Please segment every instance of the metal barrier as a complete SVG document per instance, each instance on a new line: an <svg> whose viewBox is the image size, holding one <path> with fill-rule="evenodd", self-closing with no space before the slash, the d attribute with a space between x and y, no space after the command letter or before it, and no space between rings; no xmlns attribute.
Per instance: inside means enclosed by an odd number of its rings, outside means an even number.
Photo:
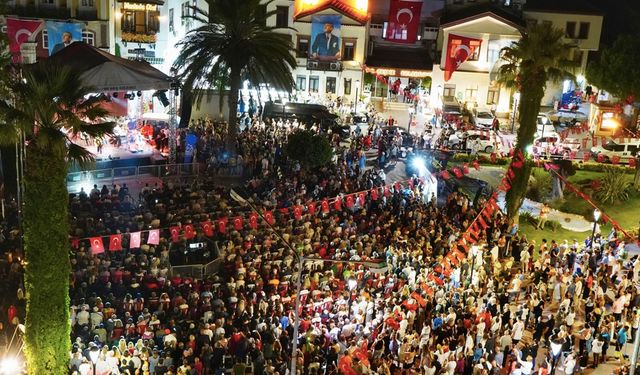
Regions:
<svg viewBox="0 0 640 375"><path fill-rule="evenodd" d="M220 257L208 263L204 264L198 264L175 266L171 266L170 271L171 276L179 275L185 278L185 276L194 278L203 279L211 275L218 273L222 264L222 258Z"/></svg>

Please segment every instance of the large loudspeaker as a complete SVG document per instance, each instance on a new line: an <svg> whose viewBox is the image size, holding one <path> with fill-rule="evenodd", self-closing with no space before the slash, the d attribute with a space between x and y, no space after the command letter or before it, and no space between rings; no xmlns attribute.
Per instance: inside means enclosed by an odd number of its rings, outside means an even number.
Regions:
<svg viewBox="0 0 640 375"><path fill-rule="evenodd" d="M179 128L188 128L190 122L192 111L192 95L188 90L183 90L182 92L180 110L181 108L180 115L180 119Z"/></svg>
<svg viewBox="0 0 640 375"><path fill-rule="evenodd" d="M164 107L168 107L170 105L170 101L168 99L166 95L166 90L160 90L162 91L157 91L152 95L158 97Z"/></svg>

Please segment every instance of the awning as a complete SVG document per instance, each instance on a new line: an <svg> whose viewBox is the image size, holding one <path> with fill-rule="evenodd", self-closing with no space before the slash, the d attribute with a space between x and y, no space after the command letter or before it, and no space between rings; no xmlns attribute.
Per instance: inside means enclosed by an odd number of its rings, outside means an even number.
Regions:
<svg viewBox="0 0 640 375"><path fill-rule="evenodd" d="M425 48L420 48L381 46L375 46L371 55L366 58L366 71L385 76L403 76L417 78L421 78L429 75L433 67L433 63L429 54L429 50Z"/></svg>

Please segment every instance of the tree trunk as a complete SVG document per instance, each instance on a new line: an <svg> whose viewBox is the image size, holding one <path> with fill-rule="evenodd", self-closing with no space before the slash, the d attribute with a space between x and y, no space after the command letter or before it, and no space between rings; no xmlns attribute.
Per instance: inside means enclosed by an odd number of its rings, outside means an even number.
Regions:
<svg viewBox="0 0 640 375"><path fill-rule="evenodd" d="M57 155L49 149L30 147L27 151L25 171L24 215L25 279L27 302L26 319L25 350L29 374L68 374L70 344L69 285L70 266L69 255L68 193L66 187L67 164L61 155Z"/></svg>
<svg viewBox="0 0 640 375"><path fill-rule="evenodd" d="M640 189L640 158L636 158L636 163L634 181L634 185L636 189Z"/></svg>
<svg viewBox="0 0 640 375"><path fill-rule="evenodd" d="M526 148L532 144L536 129L537 118L540 107L540 102L543 96L544 92L543 88L544 80L529 79L529 85L524 85L521 91L520 112L520 125L517 134L517 140L515 148L516 154L520 149L526 156ZM526 193L529 180L532 170L532 161L525 158L522 168L514 170L515 176L511 184L511 188L506 195L506 202L507 214L512 222L519 216L519 211Z"/></svg>
<svg viewBox="0 0 640 375"><path fill-rule="evenodd" d="M226 138L226 145L228 150L235 152L237 135L239 130L239 123L237 117L237 112L239 91L242 89L242 82L239 70L231 69L230 80L230 89L228 99L229 108L228 119L228 130Z"/></svg>

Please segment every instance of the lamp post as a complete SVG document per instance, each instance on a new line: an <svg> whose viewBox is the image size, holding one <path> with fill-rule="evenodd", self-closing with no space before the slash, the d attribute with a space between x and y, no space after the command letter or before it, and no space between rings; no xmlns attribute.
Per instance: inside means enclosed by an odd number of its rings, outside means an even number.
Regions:
<svg viewBox="0 0 640 375"><path fill-rule="evenodd" d="M591 237L591 249L593 252L594 248L594 244L595 234L597 223L599 219L601 216L601 211L596 208L593 213L594 217L594 221L593 226Z"/></svg>
<svg viewBox="0 0 640 375"><path fill-rule="evenodd" d="M409 116L410 114L409 120L407 126L407 133L410 133L411 122L412 123L415 110L413 106L411 106L408 108Z"/></svg>
<svg viewBox="0 0 640 375"><path fill-rule="evenodd" d="M637 363L638 359L638 353L640 345L640 329L636 329L633 345L633 353L632 353L630 361L631 361L629 375L634 375L635 373Z"/></svg>
<svg viewBox="0 0 640 375"><path fill-rule="evenodd" d="M360 80L356 80L355 83L356 87L355 88L355 92L354 109L354 113L357 114L358 110L357 108L359 99L359 92L360 84Z"/></svg>
<svg viewBox="0 0 640 375"><path fill-rule="evenodd" d="M550 344L552 355L552 363L551 368L549 374L552 375L554 374L559 356L562 348L562 344L556 342L552 339L550 339Z"/></svg>
<svg viewBox="0 0 640 375"><path fill-rule="evenodd" d="M476 257L478 253L478 246L475 245L471 247L472 261L471 269L470 274L469 282L469 286L472 286L473 284L473 277L475 265Z"/></svg>
<svg viewBox="0 0 640 375"><path fill-rule="evenodd" d="M349 291L349 305L348 303L349 309L349 317L351 317L351 312L353 300L353 291L356 289L357 285L357 281L354 277L350 277L347 282L347 284Z"/></svg>
<svg viewBox="0 0 640 375"><path fill-rule="evenodd" d="M94 343L89 352L90 359L92 363L93 369L93 375L96 375L96 366L100 352L100 350Z"/></svg>
<svg viewBox="0 0 640 375"><path fill-rule="evenodd" d="M517 110L519 104L520 96L520 92L516 92L513 97L514 100L513 105L512 121L511 132L512 134L515 130L515 125Z"/></svg>

